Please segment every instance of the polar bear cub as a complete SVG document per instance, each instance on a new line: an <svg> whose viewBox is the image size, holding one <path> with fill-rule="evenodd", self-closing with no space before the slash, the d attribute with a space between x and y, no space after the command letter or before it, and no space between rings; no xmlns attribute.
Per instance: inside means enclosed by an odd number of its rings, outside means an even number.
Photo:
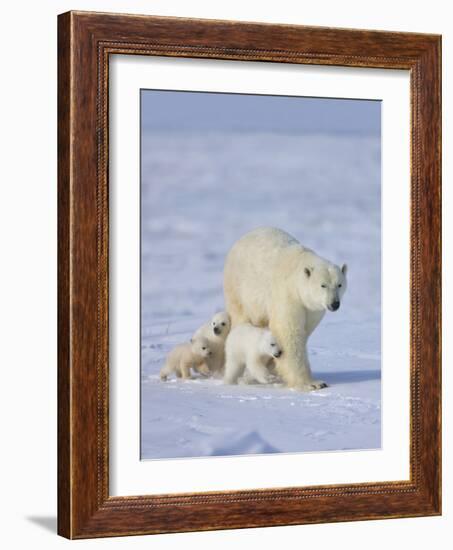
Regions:
<svg viewBox="0 0 453 550"><path fill-rule="evenodd" d="M209 322L201 326L194 334L193 338L202 337L206 338L208 341L211 354L207 359L206 363L209 369L211 374L218 374L223 372L225 360L225 341L230 331L231 325L229 314L223 311L215 314Z"/></svg>
<svg viewBox="0 0 453 550"><path fill-rule="evenodd" d="M240 324L232 329L227 339L225 348L226 356L226 361L224 379L225 384L233 384L237 383L238 378L244 374L260 383L268 383L272 380L268 370L274 359L282 356L282 351L278 343L269 329L256 327L250 324Z"/></svg>
<svg viewBox="0 0 453 550"><path fill-rule="evenodd" d="M211 353L208 340L201 336L199 336L186 343L177 346L168 354L165 365L160 372L160 377L164 382L170 374L175 373L177 377L185 379L191 378L191 369L194 369L203 374L208 375L209 371L205 361L210 357Z"/></svg>

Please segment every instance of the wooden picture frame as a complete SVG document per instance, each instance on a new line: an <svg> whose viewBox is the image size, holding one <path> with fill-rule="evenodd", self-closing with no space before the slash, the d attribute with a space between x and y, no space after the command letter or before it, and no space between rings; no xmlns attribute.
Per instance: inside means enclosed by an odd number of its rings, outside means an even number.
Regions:
<svg viewBox="0 0 453 550"><path fill-rule="evenodd" d="M441 38L435 35L326 28L80 12L68 12L58 17L58 262L58 533L68 538L81 538L236 528L437 515L441 513L441 111ZM410 403L410 480L342 485L127 497L109 496L109 339L109 300L108 107L109 56L113 54L224 59L409 70L411 86L411 134Z"/></svg>

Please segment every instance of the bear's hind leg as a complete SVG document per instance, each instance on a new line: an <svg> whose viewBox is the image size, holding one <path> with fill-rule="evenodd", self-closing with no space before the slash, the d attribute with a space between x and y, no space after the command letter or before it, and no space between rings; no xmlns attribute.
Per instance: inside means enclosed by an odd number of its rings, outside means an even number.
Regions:
<svg viewBox="0 0 453 550"><path fill-rule="evenodd" d="M244 372L245 366L239 362L234 361L230 359L229 361L228 358L225 366L224 383L227 384L236 384L239 378L242 374Z"/></svg>
<svg viewBox="0 0 453 550"><path fill-rule="evenodd" d="M233 292L226 293L225 294L225 299L226 309L230 317L231 323L232 328L238 325L243 324L249 322L248 318L245 314L241 303L237 296L233 295Z"/></svg>

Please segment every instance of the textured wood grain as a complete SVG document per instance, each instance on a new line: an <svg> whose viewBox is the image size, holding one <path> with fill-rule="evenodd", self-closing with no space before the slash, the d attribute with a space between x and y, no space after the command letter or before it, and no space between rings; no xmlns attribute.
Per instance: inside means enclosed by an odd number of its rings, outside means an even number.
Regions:
<svg viewBox="0 0 453 550"><path fill-rule="evenodd" d="M429 515L440 514L440 268L441 189L440 184L440 37L431 35L171 18L72 12L59 16L59 172L59 281L59 360L58 381L59 403L58 531L62 536L73 538L216 529ZM110 54L154 55L365 67L411 70L411 119L411 426L410 481L333 486L132 497L110 497L108 487L108 60Z"/></svg>
<svg viewBox="0 0 453 550"><path fill-rule="evenodd" d="M71 536L70 522L71 514L71 451L70 440L71 436L70 399L71 390L70 381L71 374L70 355L70 283L69 279L70 263L70 205L70 66L69 59L70 43L67 38L70 32L70 16L67 14L59 18L58 37L58 532Z"/></svg>

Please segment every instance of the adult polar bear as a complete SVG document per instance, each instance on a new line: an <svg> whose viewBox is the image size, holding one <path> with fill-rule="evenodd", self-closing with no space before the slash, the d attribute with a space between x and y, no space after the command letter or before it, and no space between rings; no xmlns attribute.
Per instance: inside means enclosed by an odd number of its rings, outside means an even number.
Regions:
<svg viewBox="0 0 453 550"><path fill-rule="evenodd" d="M341 299L346 289L346 264L341 268L322 258L311 250L304 247L288 233L276 228L265 227L251 231L236 242L228 254L224 271L224 290L226 307L233 326L247 322L259 327L269 327L282 349L282 356L276 362L277 371L289 387L303 391L315 390L327 386L323 381L313 380L306 347L308 338L321 321L327 309L335 312L340 306Z"/></svg>

